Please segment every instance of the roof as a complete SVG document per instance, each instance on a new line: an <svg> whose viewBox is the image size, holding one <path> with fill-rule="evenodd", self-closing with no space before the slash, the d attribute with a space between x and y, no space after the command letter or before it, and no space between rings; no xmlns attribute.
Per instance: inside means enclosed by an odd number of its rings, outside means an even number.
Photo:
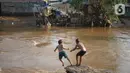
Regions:
<svg viewBox="0 0 130 73"><path fill-rule="evenodd" d="M44 0L0 0L0 2L35 2L42 1ZM60 1L58 0L48 0L54 2L52 1L56 2L54 1Z"/></svg>
<svg viewBox="0 0 130 73"><path fill-rule="evenodd" d="M43 0L0 0L0 2L36 2L41 1Z"/></svg>

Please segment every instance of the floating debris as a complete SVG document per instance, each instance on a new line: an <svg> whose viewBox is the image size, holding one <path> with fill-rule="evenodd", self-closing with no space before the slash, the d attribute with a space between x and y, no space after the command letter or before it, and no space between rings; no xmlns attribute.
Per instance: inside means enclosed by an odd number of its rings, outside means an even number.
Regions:
<svg viewBox="0 0 130 73"><path fill-rule="evenodd" d="M6 52L7 52L9 51L4 51L0 50L0 54L2 54Z"/></svg>
<svg viewBox="0 0 130 73"><path fill-rule="evenodd" d="M19 21L19 19L15 17L12 17L2 16L1 15L0 20L6 20L15 21Z"/></svg>
<svg viewBox="0 0 130 73"><path fill-rule="evenodd" d="M38 47L45 46L49 45L51 43L47 42L39 42L33 41L33 45Z"/></svg>

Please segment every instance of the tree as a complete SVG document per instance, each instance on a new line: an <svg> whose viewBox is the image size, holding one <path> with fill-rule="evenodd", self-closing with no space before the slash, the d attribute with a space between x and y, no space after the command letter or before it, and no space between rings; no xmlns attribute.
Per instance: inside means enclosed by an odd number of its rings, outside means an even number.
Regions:
<svg viewBox="0 0 130 73"><path fill-rule="evenodd" d="M74 9L79 10L81 5L82 5L82 4L84 0L72 0L70 3L73 8L74 6Z"/></svg>
<svg viewBox="0 0 130 73"><path fill-rule="evenodd" d="M116 4L122 3L125 4L127 3L127 0L101 0L102 7L103 7L106 13L112 21L115 20L119 20L117 15L115 15L114 10L115 3Z"/></svg>
<svg viewBox="0 0 130 73"><path fill-rule="evenodd" d="M71 6L75 8L75 9L79 11L80 10L82 9L80 8L83 8L84 15L88 15L90 16L88 17L92 19L89 20L93 20L90 22L97 21L96 24L103 25L101 24L105 24L100 21L104 20L104 18L100 19L100 15L102 15L102 17L103 17L107 16L107 20L108 19L112 21L116 21L114 20L118 21L119 19L117 15L115 15L114 10L115 3L116 4L121 3L126 4L127 2L127 0L72 0L70 4L71 4ZM85 2L89 2L87 3L89 7L86 6L86 8L82 7L83 4ZM93 11L89 13L90 12L86 12L86 10L89 8ZM89 16L85 16L87 17Z"/></svg>

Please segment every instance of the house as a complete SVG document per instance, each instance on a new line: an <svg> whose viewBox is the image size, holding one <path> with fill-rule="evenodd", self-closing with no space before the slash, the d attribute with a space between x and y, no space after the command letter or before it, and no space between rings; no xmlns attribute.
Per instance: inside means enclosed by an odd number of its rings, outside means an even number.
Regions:
<svg viewBox="0 0 130 73"><path fill-rule="evenodd" d="M16 14L20 15L18 14L22 15L20 14L25 15L33 15L34 12L39 12L41 7L44 7L46 5L44 1L42 0L2 0L4 1L0 0L0 15L18 15ZM49 3L53 3L59 1L57 0L49 0Z"/></svg>
<svg viewBox="0 0 130 73"><path fill-rule="evenodd" d="M7 15L20 14L29 14L34 12L33 9L35 6L36 5L40 5L38 6L42 5L40 1L41 0L4 0L0 2L0 8L1 6L0 11L0 12L2 15L7 14L5 15L9 14ZM35 9L35 11L36 11L36 10Z"/></svg>
<svg viewBox="0 0 130 73"><path fill-rule="evenodd" d="M130 0L128 0L127 4L125 4L125 15L123 16L127 17L130 17Z"/></svg>

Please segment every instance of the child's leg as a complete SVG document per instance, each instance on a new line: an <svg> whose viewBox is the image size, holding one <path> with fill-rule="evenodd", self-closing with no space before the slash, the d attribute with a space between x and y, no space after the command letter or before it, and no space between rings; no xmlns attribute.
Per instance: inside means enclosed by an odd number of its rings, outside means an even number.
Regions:
<svg viewBox="0 0 130 73"><path fill-rule="evenodd" d="M72 64L69 58L67 56L67 60L70 62L71 66Z"/></svg>
<svg viewBox="0 0 130 73"><path fill-rule="evenodd" d="M64 66L64 61L63 63L62 59L58 59L62 62L62 66Z"/></svg>
<svg viewBox="0 0 130 73"><path fill-rule="evenodd" d="M80 56L81 51L79 51L76 55L76 65L79 65L78 58L78 56Z"/></svg>
<svg viewBox="0 0 130 73"><path fill-rule="evenodd" d="M79 65L80 67L82 60L82 56L80 56L80 60Z"/></svg>
<svg viewBox="0 0 130 73"><path fill-rule="evenodd" d="M81 65L82 61L82 57L86 52L87 51L82 51L79 56L80 56L79 67Z"/></svg>
<svg viewBox="0 0 130 73"><path fill-rule="evenodd" d="M62 52L59 52L59 59L62 63L62 66L64 66L64 62L62 60L63 55Z"/></svg>
<svg viewBox="0 0 130 73"><path fill-rule="evenodd" d="M78 55L76 55L76 65L78 65Z"/></svg>
<svg viewBox="0 0 130 73"><path fill-rule="evenodd" d="M66 53L64 52L63 56L66 58L68 58L66 59L70 62L71 66L72 64Z"/></svg>

